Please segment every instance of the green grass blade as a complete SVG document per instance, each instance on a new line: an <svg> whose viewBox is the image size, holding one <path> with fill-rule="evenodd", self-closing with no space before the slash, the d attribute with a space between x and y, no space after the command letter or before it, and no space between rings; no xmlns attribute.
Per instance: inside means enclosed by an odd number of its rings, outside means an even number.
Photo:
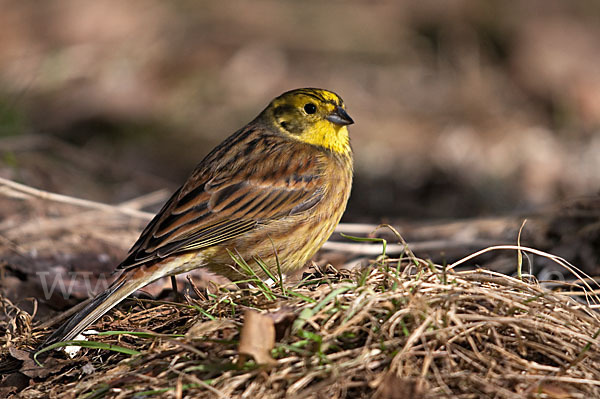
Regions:
<svg viewBox="0 0 600 399"><path fill-rule="evenodd" d="M305 325L306 321L312 317L317 313L324 307L329 303L336 298L336 296L344 293L352 289L352 286L342 286L332 291L321 301L317 303L314 307L310 308L306 308L301 311L299 316L294 322L292 328L292 332L295 333L299 331Z"/></svg>
<svg viewBox="0 0 600 399"><path fill-rule="evenodd" d="M254 278L255 280L248 281L251 283L254 283L264 296L269 300L275 300L275 296L270 288L256 273L248 264L239 254L235 254L228 249L226 250L235 263L249 276Z"/></svg>
<svg viewBox="0 0 600 399"><path fill-rule="evenodd" d="M265 262L259 257L256 256L252 258L255 260L255 261L267 276L269 278L274 282L278 281L277 280L276 278L271 272L268 268Z"/></svg>
<svg viewBox="0 0 600 399"><path fill-rule="evenodd" d="M358 242L377 242L382 244L382 253L381 257L384 258L386 257L387 242L384 238L380 238L359 237L347 235L343 233L339 234L344 238L350 239L350 240Z"/></svg>
<svg viewBox="0 0 600 399"><path fill-rule="evenodd" d="M35 362L41 367L43 367L43 364L37 360L38 356L43 353L57 348L69 346L77 346L94 349L98 349L111 351L130 355L132 356L141 354L141 352L131 349L111 344L103 343L94 341L76 340L71 340L69 341L64 341L53 344L35 353L33 357Z"/></svg>
<svg viewBox="0 0 600 399"><path fill-rule="evenodd" d="M122 330L124 331L110 331L100 332L94 335L104 336L123 335L131 335L143 338L174 338L183 337L186 335L180 334L160 334L149 332L128 331Z"/></svg>

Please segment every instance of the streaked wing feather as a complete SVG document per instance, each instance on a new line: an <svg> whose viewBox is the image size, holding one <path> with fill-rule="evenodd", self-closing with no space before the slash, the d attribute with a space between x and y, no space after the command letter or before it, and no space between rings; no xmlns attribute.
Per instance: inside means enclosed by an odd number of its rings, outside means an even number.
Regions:
<svg viewBox="0 0 600 399"><path fill-rule="evenodd" d="M290 177L287 165L279 176L265 173L265 177L254 175L250 178L239 178L245 174L239 172L228 175L213 175L211 179L202 179L202 174L198 173L176 192L146 228L131 250L127 258L119 265L118 269L129 269L154 260L163 258L182 252L201 249L220 244L250 231L260 222L302 212L317 204L323 195L319 183L319 162L300 162L302 154L288 160L298 165ZM257 162L269 162L268 157L261 157L252 164L255 170L261 170L257 166Z"/></svg>
<svg viewBox="0 0 600 399"><path fill-rule="evenodd" d="M195 235L161 246L157 251L158 257L162 258L177 252L202 249L222 242L234 238L243 233L251 230L256 225L256 221L250 220L240 220L235 222L223 224L220 229L212 231L211 234L201 235L201 240Z"/></svg>

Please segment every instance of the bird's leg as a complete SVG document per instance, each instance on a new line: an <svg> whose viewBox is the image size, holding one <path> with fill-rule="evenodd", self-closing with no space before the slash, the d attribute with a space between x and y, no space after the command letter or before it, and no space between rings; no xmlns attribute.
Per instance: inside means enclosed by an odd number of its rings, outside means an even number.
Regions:
<svg viewBox="0 0 600 399"><path fill-rule="evenodd" d="M177 281L176 282L176 277L177 276L174 275L170 276L172 287L174 293L175 301L180 301L183 299L178 290Z"/></svg>

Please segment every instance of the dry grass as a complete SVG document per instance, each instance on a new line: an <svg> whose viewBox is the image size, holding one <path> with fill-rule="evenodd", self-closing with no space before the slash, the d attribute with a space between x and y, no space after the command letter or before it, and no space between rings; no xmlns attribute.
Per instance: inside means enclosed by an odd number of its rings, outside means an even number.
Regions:
<svg viewBox="0 0 600 399"><path fill-rule="evenodd" d="M46 361L50 374L20 393L21 398L67 395L71 397L190 397L269 398L370 397L375 394L385 398L420 397L498 398L533 397L598 397L600 393L600 354L596 339L600 326L598 315L566 296L546 291L537 285L482 270L447 274L433 268L407 274L404 263L389 259L378 263L362 273L344 276L337 274L314 275L299 286L282 291L276 288L271 291L278 299L268 299L264 290L232 291L221 289L201 299L187 298L187 304L130 301L95 326L98 330L155 331L155 336L114 335L90 338L94 340L139 350L140 355L130 356L86 348L72 360L63 360L58 352ZM280 337L272 353L278 362L272 367L260 367L250 360L238 365L237 346L243 311L250 308L273 314ZM7 358L7 346L30 347L42 337L40 332L29 333L29 324L17 321L13 326L23 334L5 338L3 354ZM187 333L180 337L163 335Z"/></svg>

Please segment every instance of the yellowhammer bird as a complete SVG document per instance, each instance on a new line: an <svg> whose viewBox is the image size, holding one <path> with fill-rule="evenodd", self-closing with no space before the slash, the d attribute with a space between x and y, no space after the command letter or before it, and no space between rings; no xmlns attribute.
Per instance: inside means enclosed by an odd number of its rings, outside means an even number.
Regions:
<svg viewBox="0 0 600 399"><path fill-rule="evenodd" d="M289 91L276 98L251 122L229 137L202 160L185 183L172 196L144 230L124 261L116 268L122 272L119 278L50 336L43 346L73 338L133 292L162 277L174 275L202 267L227 277L233 281L247 278L232 259L230 252L241 256L258 275L265 277L256 260L262 260L277 276L277 262L283 274L303 267L331 235L345 210L352 183L353 161L347 127L354 122L346 111L343 101L337 94L326 90L307 88Z"/></svg>

